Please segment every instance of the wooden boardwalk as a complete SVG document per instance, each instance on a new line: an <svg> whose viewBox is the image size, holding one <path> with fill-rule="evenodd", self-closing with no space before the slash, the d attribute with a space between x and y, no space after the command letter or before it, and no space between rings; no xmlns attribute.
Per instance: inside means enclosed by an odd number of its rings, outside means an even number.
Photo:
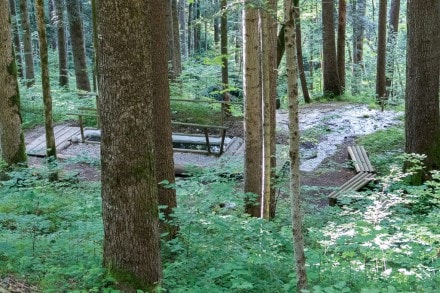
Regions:
<svg viewBox="0 0 440 293"><path fill-rule="evenodd" d="M71 138L80 136L80 127L74 127L63 125L59 126L55 126L54 129L55 138L57 151L63 150L68 147L71 143ZM31 156L46 157L46 138L44 134L39 137L33 141L26 145L26 150L28 155Z"/></svg>

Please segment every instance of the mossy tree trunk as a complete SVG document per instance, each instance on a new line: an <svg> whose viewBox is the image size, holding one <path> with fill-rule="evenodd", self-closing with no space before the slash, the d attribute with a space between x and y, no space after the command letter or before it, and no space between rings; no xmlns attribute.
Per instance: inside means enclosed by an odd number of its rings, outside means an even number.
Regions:
<svg viewBox="0 0 440 293"><path fill-rule="evenodd" d="M82 19L80 11L80 6L77 0L66 0L67 13L69 25L70 35L73 57L75 73L76 81L76 86L78 90L91 91L91 87L88 75L87 67L87 63L85 49L83 28Z"/></svg>
<svg viewBox="0 0 440 293"><path fill-rule="evenodd" d="M1 157L8 165L19 164L26 164L27 160L25 148L24 137L21 126L20 101L17 78L17 72L11 36L11 26L9 12L9 5L8 1L0 1L0 85L0 149Z"/></svg>
<svg viewBox="0 0 440 293"><path fill-rule="evenodd" d="M376 100L383 102L382 99L384 99L386 95L386 20L387 4L387 0L380 0L379 3L378 33L377 58L376 84Z"/></svg>
<svg viewBox="0 0 440 293"><path fill-rule="evenodd" d="M157 178L156 169L154 100L155 74L152 61L154 57L152 41L153 30L151 18L156 12L157 7L151 1L135 0L120 1L116 0L96 1L96 13L98 40L97 54L99 79L99 109L102 132L101 151L102 173L102 201L104 232L104 245L103 262L119 283L124 285L131 290L139 289L151 291L158 285L162 277L161 264Z"/></svg>
<svg viewBox="0 0 440 293"><path fill-rule="evenodd" d="M294 22L293 0L284 0L285 24L286 65L289 106L289 146L290 168L290 190L291 206L292 222L293 244L296 268L297 286L297 292L306 289L307 283L307 277L305 264L304 239L302 230L303 218L301 204L302 203L300 185L300 158L299 145L300 139L298 109L299 102L298 99L298 86L297 82L298 76L297 66L296 46Z"/></svg>
<svg viewBox="0 0 440 293"><path fill-rule="evenodd" d="M341 89L342 93L344 92L345 88L345 81L346 77L345 66L346 62L345 61L345 53L346 31L346 12L347 8L346 3L347 0L339 0L338 12L338 23L337 46L337 56L338 72ZM299 48L301 43L297 43Z"/></svg>
<svg viewBox="0 0 440 293"><path fill-rule="evenodd" d="M66 35L65 31L64 10L64 0L55 0L55 22L57 29L57 40L59 67L59 86L68 88L69 84L67 58Z"/></svg>
<svg viewBox="0 0 440 293"><path fill-rule="evenodd" d="M56 159L56 148L54 132L53 127L53 123L52 102L50 84L49 74L48 53L48 49L46 31L45 20L44 5L43 0L37 0L36 3L37 24L39 40L40 50L41 70L41 74L43 94L44 111L45 119L46 148L46 154L48 158L52 158Z"/></svg>
<svg viewBox="0 0 440 293"><path fill-rule="evenodd" d="M27 0L19 0L19 6L21 13L21 25L23 33L23 43L25 66L25 72L26 86L31 87L35 82L35 75L33 55L31 36L32 33L30 25L29 12L28 7Z"/></svg>
<svg viewBox="0 0 440 293"><path fill-rule="evenodd" d="M168 73L167 39L162 37L167 33L166 2L162 0L151 0L155 8L154 14L150 16L151 24L154 29L152 31L153 46L152 51L152 66L155 71L153 78L153 84L155 135L156 165L159 205L166 207L163 210L165 220L161 223L162 231L168 233L167 239L171 239L176 236L178 227L172 221L172 217L173 209L177 206L176 197L176 190L160 182L166 181L171 184L175 183L172 138L170 100Z"/></svg>
<svg viewBox="0 0 440 293"><path fill-rule="evenodd" d="M23 68L22 56L21 51L21 46L19 29L17 19L16 4L14 0L9 0L9 3L11 15L11 27L13 35L13 41L15 52L16 61L17 67L18 77L22 78L24 77L22 68Z"/></svg>

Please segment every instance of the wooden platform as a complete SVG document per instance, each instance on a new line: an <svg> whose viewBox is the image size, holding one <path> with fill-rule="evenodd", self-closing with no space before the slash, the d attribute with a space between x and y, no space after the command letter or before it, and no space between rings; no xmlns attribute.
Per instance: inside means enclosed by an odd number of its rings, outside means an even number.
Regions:
<svg viewBox="0 0 440 293"><path fill-rule="evenodd" d="M67 148L71 143L71 138L80 136L80 127L74 127L61 125L59 126L55 126L54 129L55 138L57 151ZM31 156L46 157L46 140L45 133L27 145L26 146L27 155Z"/></svg>

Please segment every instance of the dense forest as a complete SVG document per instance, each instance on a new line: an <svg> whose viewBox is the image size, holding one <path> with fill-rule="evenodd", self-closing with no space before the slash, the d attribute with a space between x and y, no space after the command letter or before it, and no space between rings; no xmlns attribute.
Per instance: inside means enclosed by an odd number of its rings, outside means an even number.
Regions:
<svg viewBox="0 0 440 293"><path fill-rule="evenodd" d="M0 0L0 292L438 292L440 288L440 47L439 0L147 0L90 0Z"/></svg>

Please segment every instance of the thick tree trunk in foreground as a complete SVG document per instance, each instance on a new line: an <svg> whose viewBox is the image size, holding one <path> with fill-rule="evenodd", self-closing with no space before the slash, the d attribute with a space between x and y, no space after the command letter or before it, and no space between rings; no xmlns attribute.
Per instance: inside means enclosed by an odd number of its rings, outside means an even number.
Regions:
<svg viewBox="0 0 440 293"><path fill-rule="evenodd" d="M440 168L440 124L439 101L439 77L440 59L439 55L440 41L440 31L438 25L438 18L440 14L440 1L436 0L428 0L424 1L422 6L420 1L410 0L408 2L407 26L408 30L407 48L406 95L405 124L406 144L405 151L408 153L415 153L428 155L424 162L427 171Z"/></svg>
<svg viewBox="0 0 440 293"><path fill-rule="evenodd" d="M338 96L342 93L339 78L338 71L338 67L336 55L335 33L334 30L334 15L333 17L334 0L322 0L322 14L323 36L323 95L334 95Z"/></svg>
<svg viewBox="0 0 440 293"><path fill-rule="evenodd" d="M255 49L260 47L260 43L258 27L258 10L245 3L243 18L244 23L243 36L244 65L243 72L243 87L245 99L245 141L244 184L244 191L247 193L252 193L256 196L254 200L248 201L246 208L246 213L256 217L261 216L261 211L260 206L262 190L262 148L261 144L262 140L262 107L260 77L260 73L259 50Z"/></svg>
<svg viewBox="0 0 440 293"><path fill-rule="evenodd" d="M11 35L11 27L9 13L9 6L8 1L2 0L0 3L0 41L0 76L0 151L1 157L8 165L19 164L19 163L26 164L27 159L25 150L24 137L21 127L20 100L17 79L17 71L14 56Z"/></svg>
<svg viewBox="0 0 440 293"><path fill-rule="evenodd" d="M291 202L292 224L293 241L297 280L297 291L299 292L307 287L307 278L305 264L304 242L302 229L303 219L301 207L300 178L300 169L299 171L300 162L299 143L300 139L298 109L298 86L297 82L298 76L297 68L295 35L293 5L292 0L284 0L285 24L286 63L289 104L289 142L290 172L290 194Z"/></svg>
<svg viewBox="0 0 440 293"><path fill-rule="evenodd" d="M52 100L51 95L49 72L48 55L48 49L46 31L45 20L44 7L43 0L36 0L36 6L37 22L39 39L40 49L41 70L41 74L43 94L44 111L45 121L46 152L48 158L56 159L56 146L53 125Z"/></svg>
<svg viewBox="0 0 440 293"><path fill-rule="evenodd" d="M139 0L120 1L116 0L96 1L97 22L99 41L98 49L99 91L100 115L102 126L101 158L102 164L102 199L104 230L104 264L117 280L132 288L152 291L162 278L161 266L158 203L158 193L155 158L154 101L154 69L152 63L152 30L151 15L155 15L156 7L150 2Z"/></svg>
<svg viewBox="0 0 440 293"><path fill-rule="evenodd" d="M31 31L27 1L28 0L20 0L19 5L21 13L21 23L23 34L23 46L24 50L25 68L25 72L26 86L31 87L35 82L35 74L34 65L32 44L31 37Z"/></svg>
<svg viewBox="0 0 440 293"><path fill-rule="evenodd" d="M91 87L90 82L88 76L85 49L83 27L78 0L66 0L67 13L69 22L70 35L74 64L76 80L76 86L78 90L91 91Z"/></svg>
<svg viewBox="0 0 440 293"><path fill-rule="evenodd" d="M59 59L59 85L62 87L68 87L69 83L68 74L67 53L66 42L65 26L64 19L64 0L55 0L55 9L57 32L57 43Z"/></svg>
<svg viewBox="0 0 440 293"><path fill-rule="evenodd" d="M173 209L177 206L176 199L176 189L170 188L165 184L160 183L166 181L171 184L175 183L172 138L170 101L168 76L167 39L162 37L167 33L166 8L166 3L162 0L152 0L152 4L155 7L154 14L150 16L151 24L153 28L152 33L153 44L152 51L152 68L154 68L153 81L154 112L155 130L156 176L158 185L158 200L160 206L166 206L163 211L166 220L162 222L162 233L167 232L168 234L167 238L171 239L175 237L177 232L177 226L173 225L171 216Z"/></svg>

